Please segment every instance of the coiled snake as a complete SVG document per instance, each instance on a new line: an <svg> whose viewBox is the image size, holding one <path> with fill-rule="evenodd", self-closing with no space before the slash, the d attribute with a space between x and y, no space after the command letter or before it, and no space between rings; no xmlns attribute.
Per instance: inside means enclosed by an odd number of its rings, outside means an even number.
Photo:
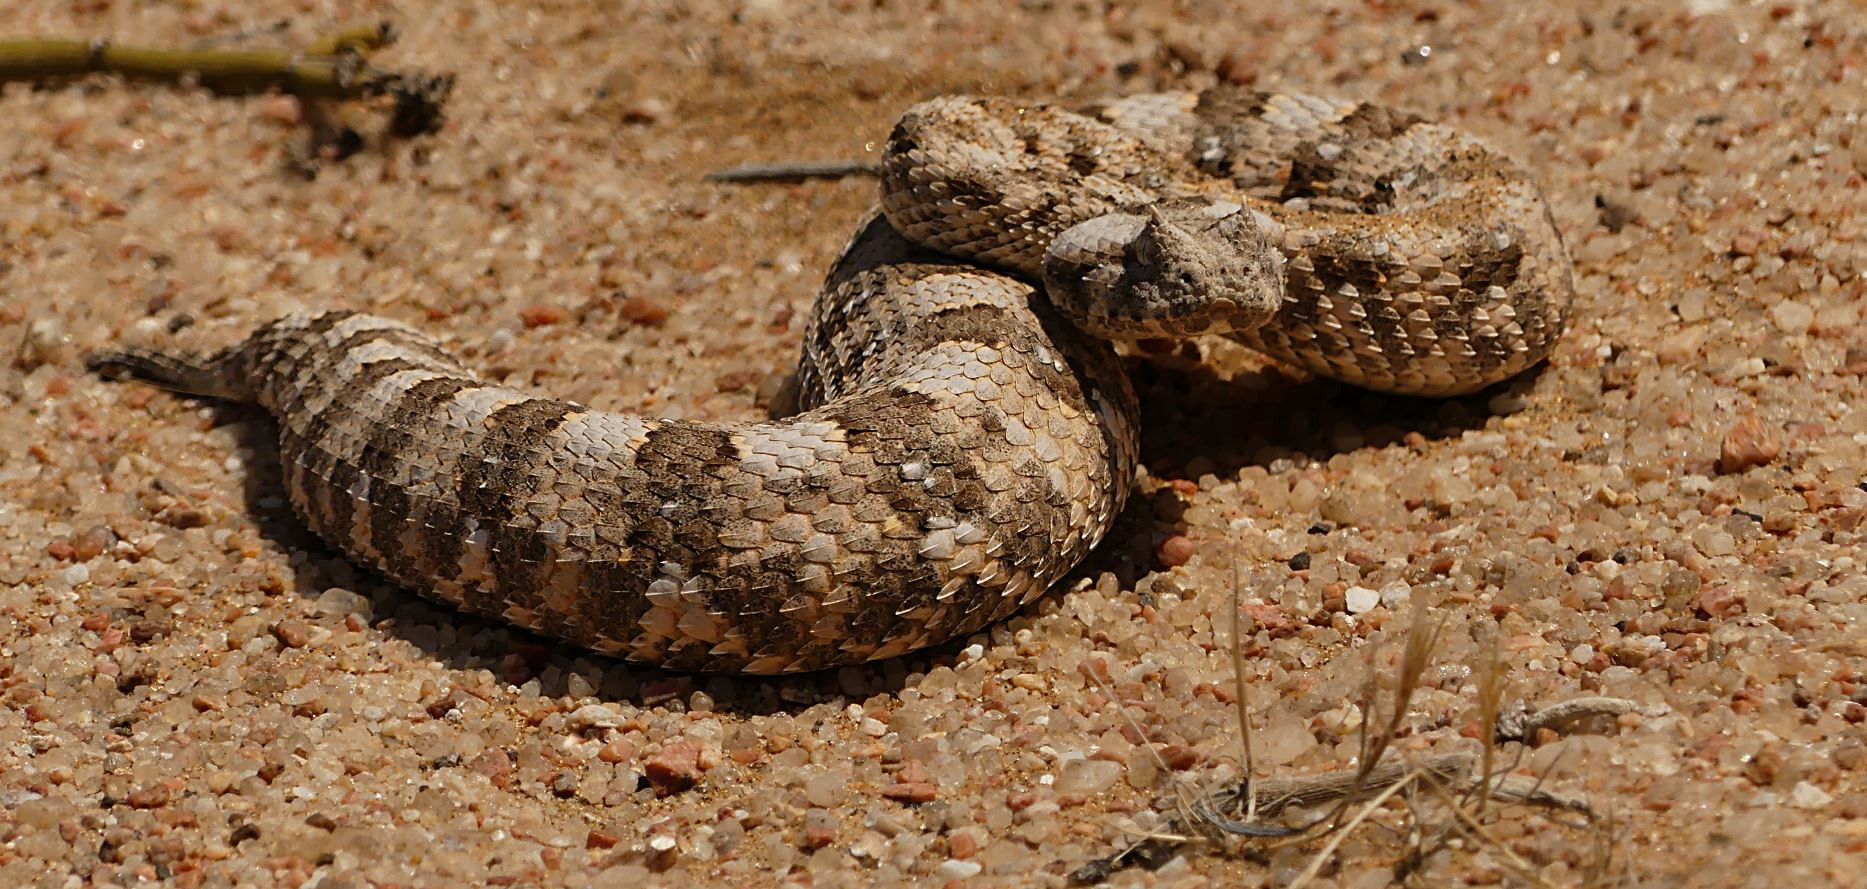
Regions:
<svg viewBox="0 0 1867 889"><path fill-rule="evenodd" d="M297 512L325 540L419 593L626 659L683 670L779 673L885 658L981 629L1041 595L1095 546L1125 502L1137 462L1137 403L1107 339L1224 333L1289 364L1375 390L1426 395L1468 393L1540 362L1562 330L1572 288L1570 264L1541 195L1520 168L1470 136L1390 109L1296 95L1220 89L1139 96L1078 110L1000 98L943 98L911 108L894 127L883 166L883 199L831 270L806 331L798 372L801 413L765 423L698 423L609 412L485 383L428 337L388 318L338 311L283 317L212 356L136 349L93 354L92 369L203 396L259 402L278 419L285 481Z"/></svg>

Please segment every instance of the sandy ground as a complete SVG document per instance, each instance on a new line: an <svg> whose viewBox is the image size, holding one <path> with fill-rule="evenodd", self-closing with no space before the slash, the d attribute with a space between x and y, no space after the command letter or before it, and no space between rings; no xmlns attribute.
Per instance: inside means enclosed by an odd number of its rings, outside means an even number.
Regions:
<svg viewBox="0 0 1867 889"><path fill-rule="evenodd" d="M103 35L169 45L290 21L252 41L303 40L331 23L393 15L406 35L380 62L459 75L444 131L333 163L308 182L286 160L305 134L291 99L226 97L101 79L0 94L0 885L21 886L890 885L1056 885L1172 813L1157 797L1235 782L1241 770L1229 644L1237 600L1260 772L1288 777L1350 766L1367 723L1367 677L1390 693L1412 605L1443 623L1395 746L1408 756L1478 749L1482 665L1497 654L1506 701L1534 707L1592 693L1627 697L1639 710L1499 747L1506 766L1590 801L1601 821L1515 807L1484 816L1490 841L1432 838L1452 822L1391 803L1323 859L1314 885L1382 886L1404 868L1420 884L1825 885L1867 868L1867 610L1863 288L1867 286L1867 22L1852 2L1507 4L1186 2L1126 10L1095 3L605 3L86 2L18 0L0 6L0 35ZM265 417L90 378L78 362L88 348L160 338L184 314L194 342L225 344L259 321L295 307L365 307L445 335L492 375L593 404L698 418L756 417L783 379L818 279L874 192L869 179L749 187L703 184L704 172L762 159L871 158L893 115L916 99L957 90L1088 98L1220 79L1390 102L1465 126L1523 158L1547 189L1579 270L1575 323L1545 370L1505 387L1448 403L1381 398L1280 373L1233 347L1202 343L1133 367L1150 415L1142 491L1081 578L990 634L879 665L781 681L671 675L630 667L430 605L348 565L298 526L283 503ZM1117 886L1286 885L1319 853L1309 844L1184 849L1108 877Z"/></svg>

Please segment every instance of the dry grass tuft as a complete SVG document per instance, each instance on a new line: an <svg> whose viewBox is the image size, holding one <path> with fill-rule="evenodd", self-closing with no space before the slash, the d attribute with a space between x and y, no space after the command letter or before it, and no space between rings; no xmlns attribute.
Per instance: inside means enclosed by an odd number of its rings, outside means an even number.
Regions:
<svg viewBox="0 0 1867 889"><path fill-rule="evenodd" d="M1238 583L1233 586L1232 654L1245 780L1204 793L1160 764L1173 783L1164 805L1174 813L1166 829L1140 833L1126 849L1078 869L1073 875L1078 883L1097 883L1126 866L1159 867L1190 846L1267 863L1291 860L1289 850L1302 850L1304 866L1287 876L1289 887L1308 887L1340 864L1343 843L1359 835L1364 843L1355 854L1364 866L1375 856L1391 865L1394 882L1419 886L1444 883L1442 870L1463 860L1502 879L1531 886L1574 885L1592 887L1625 884L1614 821L1578 798L1544 787L1546 775L1517 774L1526 746L1543 730L1553 730L1596 716L1617 716L1637 709L1633 701L1604 697L1577 698L1536 709L1504 705L1504 671L1493 644L1476 670L1476 712L1484 731L1477 750L1410 757L1391 752L1445 626L1422 597L1416 597L1392 695L1381 695L1371 656L1360 702L1364 713L1356 768L1305 776L1259 777L1253 754L1250 709L1239 621ZM1552 829L1571 832L1589 847L1585 865L1577 871L1560 871L1560 884L1545 876L1545 868L1518 851L1493 828L1512 819L1536 819L1539 833ZM1292 812L1325 809L1318 816L1292 824Z"/></svg>

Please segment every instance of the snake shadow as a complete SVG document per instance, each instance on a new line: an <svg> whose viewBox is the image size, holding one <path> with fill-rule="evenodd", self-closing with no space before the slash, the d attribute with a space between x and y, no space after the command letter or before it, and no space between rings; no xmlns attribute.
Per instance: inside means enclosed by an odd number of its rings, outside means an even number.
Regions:
<svg viewBox="0 0 1867 889"><path fill-rule="evenodd" d="M1518 394L1534 388L1549 366L1544 362L1512 378L1461 397L1422 397L1377 393L1324 378L1301 376L1229 342L1215 340L1202 344L1184 343L1161 355L1128 357L1125 364L1142 406L1141 461L1155 482L1196 481L1206 474L1228 479L1255 465L1273 471L1308 468L1343 453L1399 445L1422 447L1485 427ZM1125 590L1142 577L1157 569L1153 552L1191 504L1166 485L1142 485L1129 501L1102 545L1059 587L1102 572L1112 572Z"/></svg>
<svg viewBox="0 0 1867 889"><path fill-rule="evenodd" d="M536 681L538 694L549 697L592 695L601 701L680 710L706 708L736 717L798 712L821 703L859 702L876 695L895 695L938 667L956 665L970 640L960 639L880 662L778 677L676 673L622 661L427 599L346 558L310 531L287 503L274 421L252 405L215 404L215 423L232 424L246 467L242 491L245 509L261 535L285 551L312 554L296 562L292 587L300 597L314 600L333 587L351 590L369 601L356 615L374 630L410 645L453 671L489 670L499 680L520 686ZM1383 446L1417 436L1436 441L1483 425L1492 415L1486 404L1499 392L1527 385L1537 372L1463 398L1427 399L1375 394L1326 380L1297 380L1272 367L1234 372L1188 348L1177 354L1127 362L1143 407L1142 459L1155 479L1195 478L1209 472L1225 478L1248 466L1291 457L1303 465L1358 448ZM1164 490L1154 497L1132 497L1102 546L1050 592L1006 623L1023 624L1060 599L1059 591L1111 570L1126 589L1153 567L1151 553L1160 523L1177 521L1182 501ZM1003 623L987 632L1006 632Z"/></svg>
<svg viewBox="0 0 1867 889"><path fill-rule="evenodd" d="M1185 344L1164 355L1128 359L1128 371L1142 404L1142 457L1151 474L1162 479L1195 478L1209 472L1223 478L1251 465L1267 465L1281 459L1319 463L1339 454L1405 442L1418 445L1455 437L1483 426L1495 417L1500 395L1526 390L1540 378L1546 364L1474 393L1457 397L1423 397L1378 393L1323 378L1300 376L1228 342L1214 341L1201 351L1198 344Z"/></svg>

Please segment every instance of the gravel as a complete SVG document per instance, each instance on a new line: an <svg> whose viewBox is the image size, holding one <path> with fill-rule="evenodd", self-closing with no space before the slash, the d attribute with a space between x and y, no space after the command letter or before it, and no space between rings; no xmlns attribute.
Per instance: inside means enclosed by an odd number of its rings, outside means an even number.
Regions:
<svg viewBox="0 0 1867 889"><path fill-rule="evenodd" d="M380 64L458 74L444 131L411 143L377 140L306 180L287 161L306 136L295 101L94 79L0 94L0 523L0 885L814 885L1055 885L1171 817L1174 789L1221 787L1243 774L1230 651L1237 621L1259 769L1291 776L1351 766L1371 725L1364 689L1391 689L1414 607L1440 621L1435 649L1394 747L1407 755L1476 749L1483 664L1497 654L1506 700L1537 707L1588 694L1631 699L1640 709L1504 745L1510 765L1613 814L1611 875L1651 885L1817 885L1843 881L1867 863L1867 578L1861 544L1867 513L1867 299L1867 28L1852 3L1321 4L802 4L517 4L466 0L413 7ZM957 90L1090 98L1216 79L1381 100L1459 123L1527 159L1576 258L1580 297L1570 331L1543 372L1470 398L1431 402L1377 397L1287 374L1223 342L1171 347L1132 364L1147 406L1146 474L1134 506L1082 574L1015 619L967 641L876 665L778 681L665 674L624 665L425 603L346 563L301 530L284 505L265 417L88 377L84 350L176 335L210 347L291 308L345 306L389 313L449 337L490 375L590 403L693 418L755 417L780 393L816 283L874 193L872 180L708 185L704 173L757 162L873 158L892 116L916 99ZM142 4L23 0L0 6L0 34L131 38L173 46L251 29L246 41L305 40L350 5L327 0ZM1451 846L1421 860L1425 883L1498 884L1515 858L1557 886L1590 878L1589 839L1521 808L1494 816L1495 849ZM1315 845L1242 856L1190 845L1145 867L1110 870L1114 885L1286 884L1308 868ZM1316 885L1383 885L1403 851L1395 834L1364 829L1338 847Z"/></svg>

